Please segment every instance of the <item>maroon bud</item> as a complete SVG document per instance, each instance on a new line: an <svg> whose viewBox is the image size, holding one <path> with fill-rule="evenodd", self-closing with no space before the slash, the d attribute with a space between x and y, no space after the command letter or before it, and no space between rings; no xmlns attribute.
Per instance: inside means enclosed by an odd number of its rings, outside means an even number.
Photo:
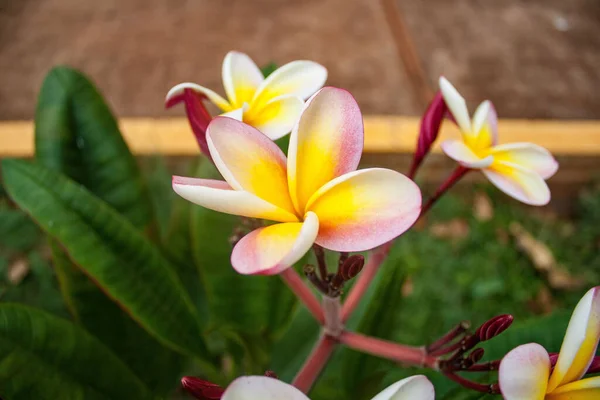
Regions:
<svg viewBox="0 0 600 400"><path fill-rule="evenodd" d="M277 374L273 371L271 370L267 370L264 375L271 378L278 379L278 378Z"/></svg>
<svg viewBox="0 0 600 400"><path fill-rule="evenodd" d="M411 169L408 175L410 179L413 178L418 168L431 149L439 134L439 131L444 117L448 110L447 106L440 91L438 91L429 105L422 118L419 135Z"/></svg>
<svg viewBox="0 0 600 400"><path fill-rule="evenodd" d="M221 399L224 392L223 388L211 382L207 381L194 377L187 376L182 378L181 383L183 387L186 391L197 399L204 400L216 400Z"/></svg>
<svg viewBox="0 0 600 400"><path fill-rule="evenodd" d="M350 280L358 275L362 269L364 265L365 261L364 256L360 255L353 255L348 257L342 265L339 270L339 275L346 281Z"/></svg>
<svg viewBox="0 0 600 400"><path fill-rule="evenodd" d="M600 356L596 356L592 361L586 373L587 374L592 374L599 373L600 371Z"/></svg>
<svg viewBox="0 0 600 400"><path fill-rule="evenodd" d="M478 336L481 341L486 341L491 339L497 336L510 327L515 318L511 315L506 314L504 315L497 316L489 320L480 326L476 332L476 336Z"/></svg>
<svg viewBox="0 0 600 400"><path fill-rule="evenodd" d="M559 354L557 353L550 353L549 355L551 368L555 366L558 359Z"/></svg>
<svg viewBox="0 0 600 400"><path fill-rule="evenodd" d="M212 160L208 147L206 137L206 132L209 124L212 118L204 106L203 100L207 97L191 89L184 89L182 93L169 98L165 105L167 109L172 107L182 102L184 103L187 117L190 125L200 148L201 152L207 157Z"/></svg>
<svg viewBox="0 0 600 400"><path fill-rule="evenodd" d="M485 350L481 348L478 348L474 350L469 354L469 360L470 360L472 364L474 364L478 362L483 358L485 351Z"/></svg>

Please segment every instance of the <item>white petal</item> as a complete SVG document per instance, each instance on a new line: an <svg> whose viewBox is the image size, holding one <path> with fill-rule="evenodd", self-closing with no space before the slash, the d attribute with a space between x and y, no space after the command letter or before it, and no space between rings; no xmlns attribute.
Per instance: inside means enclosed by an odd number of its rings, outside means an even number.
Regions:
<svg viewBox="0 0 600 400"><path fill-rule="evenodd" d="M297 122L304 107L304 101L300 98L296 96L284 95L271 100L261 109L256 114L253 109L244 116L244 121L256 128L271 139L275 140L291 132L294 126Z"/></svg>
<svg viewBox="0 0 600 400"><path fill-rule="evenodd" d="M223 394L220 400L311 400L296 388L280 380L264 376L242 376L233 381L227 388Z"/></svg>
<svg viewBox="0 0 600 400"><path fill-rule="evenodd" d="M502 360L499 369L499 382L501 391L505 400L543 400L545 396L550 370L550 359L546 350L538 344L534 343L530 343L516 348L509 352Z"/></svg>
<svg viewBox="0 0 600 400"><path fill-rule="evenodd" d="M490 156L483 158L478 157L462 140L447 140L441 143L442 149L446 155L468 168L472 168L476 169L485 168L491 165L494 159Z"/></svg>
<svg viewBox="0 0 600 400"><path fill-rule="evenodd" d="M423 375L408 377L389 386L371 400L434 400L435 396L434 388L430 381Z"/></svg>
<svg viewBox="0 0 600 400"><path fill-rule="evenodd" d="M512 143L495 146L489 152L493 155L495 160L502 161L506 161L511 163L518 164L524 167L532 170L539 174L543 179L547 179L554 175L558 169L558 163L549 151L542 147L531 143Z"/></svg>
<svg viewBox="0 0 600 400"><path fill-rule="evenodd" d="M528 169L516 164L505 162L495 162L492 166L488 168L482 169L482 171L490 181L493 184L499 189L508 195L526 204L539 206L546 205L550 200L551 196L548 186L541 176L532 170Z"/></svg>
<svg viewBox="0 0 600 400"><path fill-rule="evenodd" d="M464 99L449 81L444 77L440 77L439 82L440 89L446 103L462 132L468 134L472 134L471 125L467 107Z"/></svg>
<svg viewBox="0 0 600 400"><path fill-rule="evenodd" d="M222 71L222 75L225 91L233 108L240 108L245 102L249 103L255 95L256 91L264 80L263 74L249 56L241 52L231 51L226 56L223 63Z"/></svg>
<svg viewBox="0 0 600 400"><path fill-rule="evenodd" d="M229 102L215 92L209 89L196 84L187 82L179 84L170 89L166 97L167 102L174 96L182 94L185 89L189 89L197 92L204 95L213 103L222 110L226 112L231 110L232 107L230 106Z"/></svg>

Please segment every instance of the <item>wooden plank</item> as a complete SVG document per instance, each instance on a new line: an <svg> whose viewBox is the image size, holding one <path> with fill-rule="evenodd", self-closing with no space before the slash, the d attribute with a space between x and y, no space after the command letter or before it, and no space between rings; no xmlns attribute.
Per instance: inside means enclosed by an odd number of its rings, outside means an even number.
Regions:
<svg viewBox="0 0 600 400"><path fill-rule="evenodd" d="M600 155L600 121L516 120L500 120L500 139L501 143L520 142L533 142L546 148L556 155L587 156ZM142 118L123 118L120 123L125 139L134 153L141 155L162 154L170 156L192 156L198 154L198 148L185 118L168 118L164 119ZM394 116L366 116L364 120L365 124L365 153L409 153L413 151L419 127L419 119L414 117ZM29 121L0 121L0 157L29 157L33 155L33 123ZM458 137L459 133L453 124L445 123L441 133L441 140L454 137ZM440 152L439 144L434 148L434 152Z"/></svg>

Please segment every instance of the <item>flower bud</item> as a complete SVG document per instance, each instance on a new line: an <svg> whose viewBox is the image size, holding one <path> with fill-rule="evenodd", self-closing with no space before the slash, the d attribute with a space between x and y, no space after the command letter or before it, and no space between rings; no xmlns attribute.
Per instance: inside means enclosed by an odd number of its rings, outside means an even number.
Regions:
<svg viewBox="0 0 600 400"><path fill-rule="evenodd" d="M413 178L418 168L436 140L438 136L441 125L448 108L443 99L442 93L438 90L422 117L419 135L411 169L408 176Z"/></svg>
<svg viewBox="0 0 600 400"><path fill-rule="evenodd" d="M485 351L483 348L477 348L470 353L468 357L471 363L474 364L478 362L483 358Z"/></svg>
<svg viewBox="0 0 600 400"><path fill-rule="evenodd" d="M212 118L204 106L203 100L207 97L190 89L184 89L183 92L172 97L166 102L165 107L168 109L179 103L184 102L186 113L188 120L199 146L201 151L206 157L211 158L206 139L206 132L209 124Z"/></svg>
<svg viewBox="0 0 600 400"><path fill-rule="evenodd" d="M363 267L365 262L364 256L360 255L352 255L343 263L339 270L339 273L344 280L347 281L355 277L359 274Z"/></svg>
<svg viewBox="0 0 600 400"><path fill-rule="evenodd" d="M224 389L218 385L195 377L186 376L182 378L181 383L183 387L186 391L197 399L204 400L216 400L221 399L224 392Z"/></svg>
<svg viewBox="0 0 600 400"><path fill-rule="evenodd" d="M506 314L504 315L497 316L489 320L480 326L477 331L475 335L479 337L480 341L486 341L491 339L497 336L504 331L509 328L514 320L514 316Z"/></svg>

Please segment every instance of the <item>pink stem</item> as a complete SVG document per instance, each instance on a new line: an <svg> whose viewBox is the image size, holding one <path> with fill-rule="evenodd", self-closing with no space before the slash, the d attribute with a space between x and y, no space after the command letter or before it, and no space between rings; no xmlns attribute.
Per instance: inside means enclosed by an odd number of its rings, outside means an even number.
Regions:
<svg viewBox="0 0 600 400"><path fill-rule="evenodd" d="M426 352L424 348L418 347L407 346L384 340L366 336L356 333L345 331L337 338L341 343L360 351L387 359L407 364L435 369L438 367L438 361L436 357L429 356Z"/></svg>
<svg viewBox="0 0 600 400"><path fill-rule="evenodd" d="M317 298L293 268L289 268L280 274L281 277L293 292L303 303L321 325L323 325L325 320L322 308Z"/></svg>
<svg viewBox="0 0 600 400"><path fill-rule="evenodd" d="M292 382L293 385L304 393L308 393L316 380L324 368L333 352L337 343L335 339L327 335L323 335L312 351L305 363Z"/></svg>
<svg viewBox="0 0 600 400"><path fill-rule="evenodd" d="M346 322L358 304L374 278L380 266L389 253L393 242L391 241L384 244L377 249L373 250L367 262L362 270L356 283L346 298L342 308L341 318L342 322Z"/></svg>
<svg viewBox="0 0 600 400"><path fill-rule="evenodd" d="M427 202L422 208L419 218L423 217L439 199L446 192L468 172L471 170L459 165L446 181L439 187L435 193Z"/></svg>

